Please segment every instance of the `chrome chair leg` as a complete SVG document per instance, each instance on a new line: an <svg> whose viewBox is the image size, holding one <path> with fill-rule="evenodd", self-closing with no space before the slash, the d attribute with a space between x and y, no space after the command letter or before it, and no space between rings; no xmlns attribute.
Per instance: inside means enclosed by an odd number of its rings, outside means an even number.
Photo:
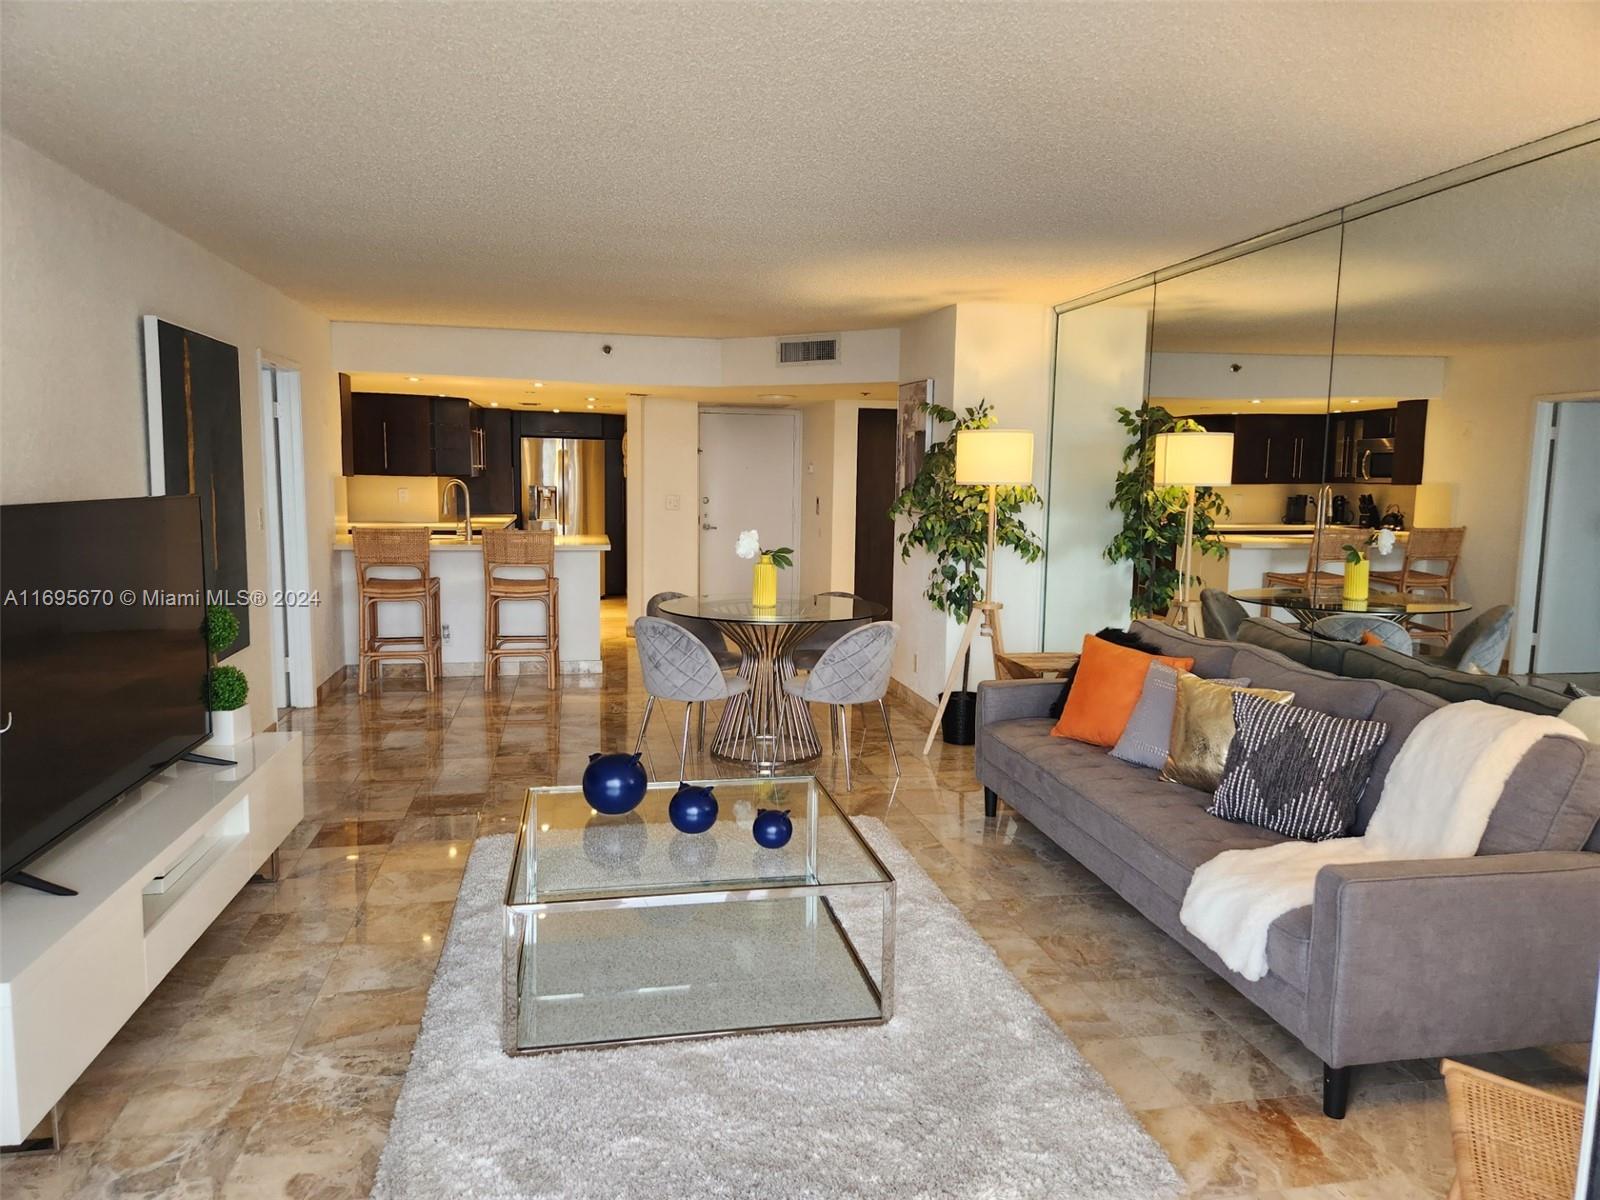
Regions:
<svg viewBox="0 0 1600 1200"><path fill-rule="evenodd" d="M697 739L697 749L703 752L705 744L706 712L706 702L702 701L699 704L699 713Z"/></svg>
<svg viewBox="0 0 1600 1200"><path fill-rule="evenodd" d="M638 754L642 752L644 745L646 733L656 698L652 695L648 695L640 728L633 753Z"/></svg>
<svg viewBox="0 0 1600 1200"><path fill-rule="evenodd" d="M877 703L884 728L894 767L895 773L897 777L901 775L901 769L884 700L880 698Z"/></svg>
<svg viewBox="0 0 1600 1200"><path fill-rule="evenodd" d="M842 738L842 751L841 755L844 771L845 791L853 790L851 766L851 756L849 718L849 707L845 705L840 705L840 727Z"/></svg>
<svg viewBox="0 0 1600 1200"><path fill-rule="evenodd" d="M686 767L687 753L694 705L686 702L680 748L680 768L678 777L681 782L687 778Z"/></svg>

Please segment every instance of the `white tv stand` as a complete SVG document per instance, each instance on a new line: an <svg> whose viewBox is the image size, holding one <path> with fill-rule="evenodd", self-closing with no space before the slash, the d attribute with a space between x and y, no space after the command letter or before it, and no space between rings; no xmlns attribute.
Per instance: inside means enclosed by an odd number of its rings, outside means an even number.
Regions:
<svg viewBox="0 0 1600 1200"><path fill-rule="evenodd" d="M300 822L304 812L301 734L265 733L233 746L201 745L199 751L236 760L234 768L176 763L123 797L29 864L30 873L77 890L77 896L51 896L11 883L0 887L0 1145L21 1145L168 972Z"/></svg>

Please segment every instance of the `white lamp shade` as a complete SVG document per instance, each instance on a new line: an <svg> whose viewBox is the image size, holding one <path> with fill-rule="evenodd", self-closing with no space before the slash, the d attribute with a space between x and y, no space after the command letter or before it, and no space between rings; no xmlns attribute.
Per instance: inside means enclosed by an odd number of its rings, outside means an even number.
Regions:
<svg viewBox="0 0 1600 1200"><path fill-rule="evenodd" d="M1031 431L1006 429L967 429L957 433L955 471L956 483L964 485L1023 485L1031 483L1033 459L1033 435Z"/></svg>
<svg viewBox="0 0 1600 1200"><path fill-rule="evenodd" d="M1156 434L1154 456L1154 486L1224 486L1232 483L1233 434L1224 432L1171 432Z"/></svg>

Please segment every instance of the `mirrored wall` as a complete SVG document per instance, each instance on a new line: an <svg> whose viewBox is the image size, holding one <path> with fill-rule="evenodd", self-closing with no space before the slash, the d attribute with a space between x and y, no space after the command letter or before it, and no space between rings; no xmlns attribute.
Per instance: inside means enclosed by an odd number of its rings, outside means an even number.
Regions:
<svg viewBox="0 0 1600 1200"><path fill-rule="evenodd" d="M1114 408L1129 407L1130 379L1143 380L1144 430L1181 417L1235 436L1232 484L1221 489L1215 536L1228 550L1227 558L1198 558L1203 583L1236 591L1261 586L1265 573L1304 569L1319 498L1331 523L1398 526L1403 535L1387 567L1400 567L1411 530L1464 529L1451 592L1472 607L1454 625L1502 603L1516 610L1510 669L1575 676L1600 670L1600 537L1600 445L1588 444L1600 410L1600 129L1579 133L1306 222L1300 227L1154 275L1127 290L1059 312L1052 442L1044 646L1067 649L1105 623L1125 624L1135 583L1132 563L1108 563L1102 553L1122 522L1109 502L1128 432L1117 425ZM1592 463L1586 480L1566 463Z"/></svg>

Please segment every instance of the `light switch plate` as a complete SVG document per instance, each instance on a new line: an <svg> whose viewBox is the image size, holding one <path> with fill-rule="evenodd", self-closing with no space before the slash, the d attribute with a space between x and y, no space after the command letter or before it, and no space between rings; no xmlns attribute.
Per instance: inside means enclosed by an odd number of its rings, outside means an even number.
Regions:
<svg viewBox="0 0 1600 1200"><path fill-rule="evenodd" d="M398 487L396 493L398 502L403 504L409 502L409 488L405 487Z"/></svg>
<svg viewBox="0 0 1600 1200"><path fill-rule="evenodd" d="M680 496L676 494L669 494L665 496L665 509L668 511L680 511Z"/></svg>

